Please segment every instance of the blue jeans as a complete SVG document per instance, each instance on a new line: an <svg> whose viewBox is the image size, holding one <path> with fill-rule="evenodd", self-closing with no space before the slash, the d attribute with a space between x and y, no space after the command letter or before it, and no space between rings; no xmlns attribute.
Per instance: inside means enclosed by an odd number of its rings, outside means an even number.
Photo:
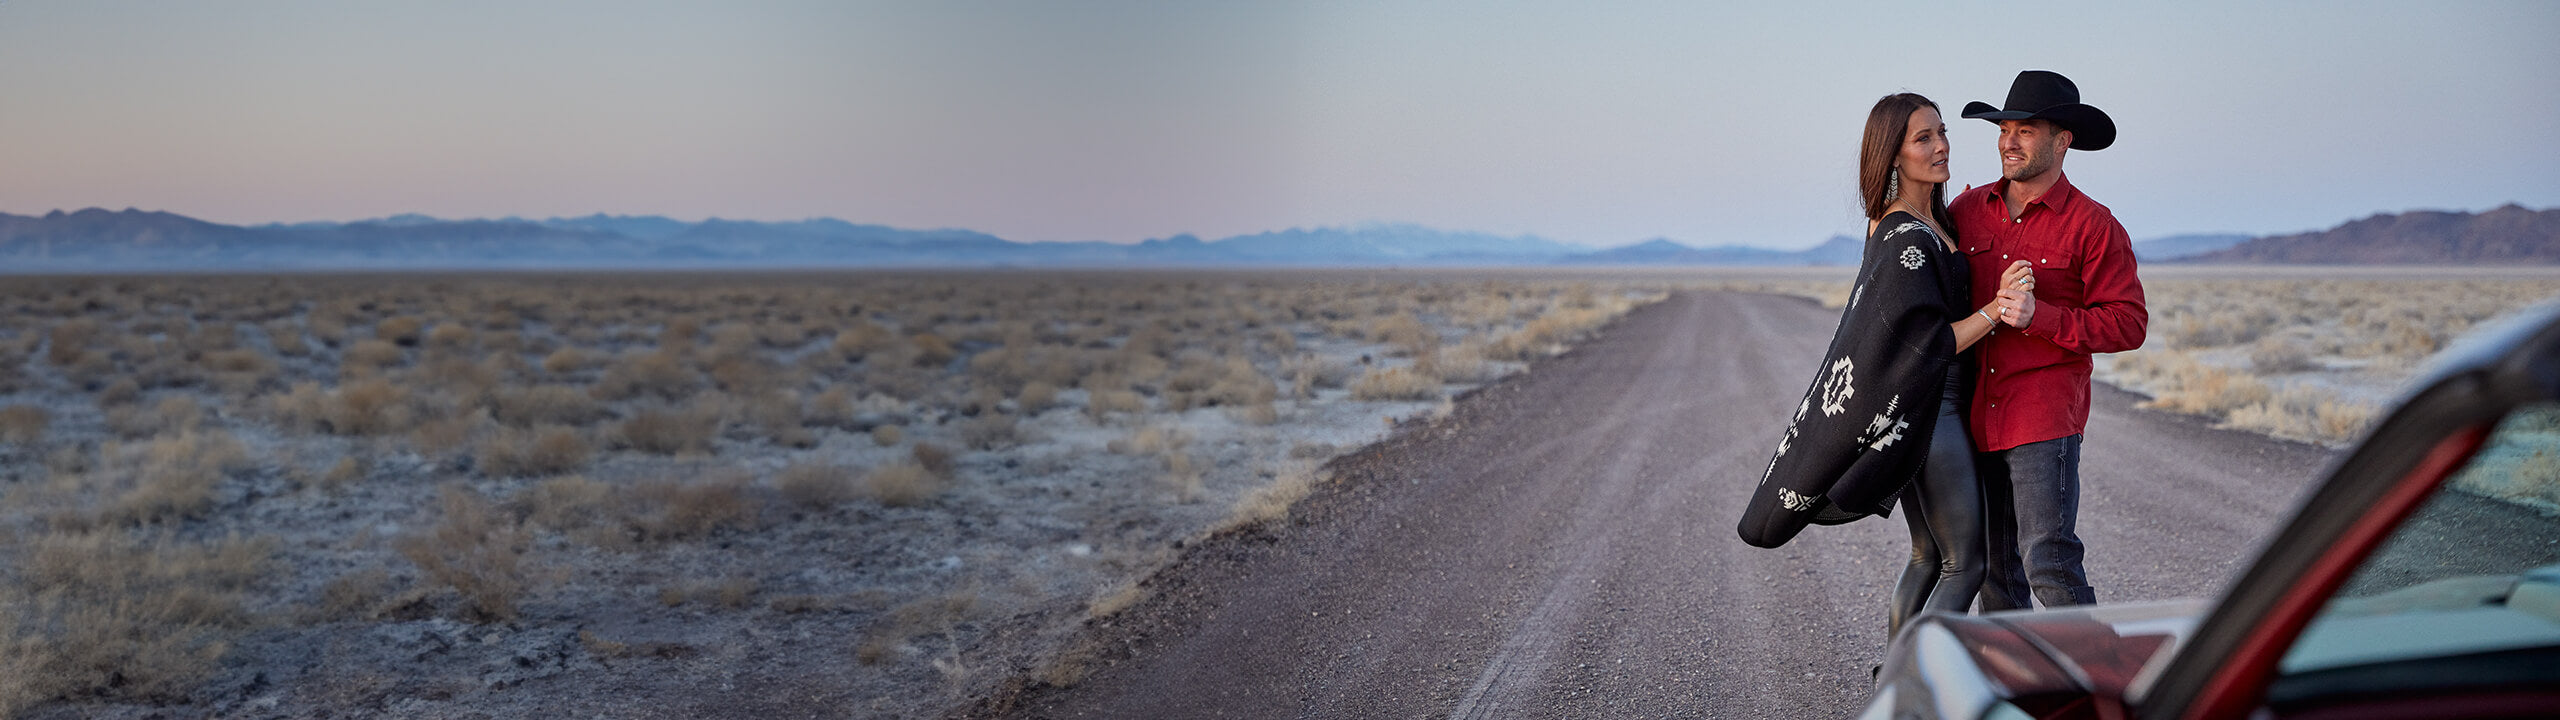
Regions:
<svg viewBox="0 0 2560 720"><path fill-rule="evenodd" d="M2075 530L2080 486L2079 464L2082 436L2075 435L1978 455L1976 465L1982 484L1986 510L1985 581L1979 597L1983 611L2031 608L2030 595L2046 607L2095 604L2094 590L2088 584L2083 564L2085 550Z"/></svg>

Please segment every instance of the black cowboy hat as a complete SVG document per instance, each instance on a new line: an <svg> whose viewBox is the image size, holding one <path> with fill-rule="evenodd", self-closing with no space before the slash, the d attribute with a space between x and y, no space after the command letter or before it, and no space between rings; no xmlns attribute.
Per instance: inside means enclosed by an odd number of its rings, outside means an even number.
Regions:
<svg viewBox="0 0 2560 720"><path fill-rule="evenodd" d="M2026 70L2016 77L2002 107L1997 108L1980 101L1968 102L1960 117L1993 121L2039 119L2050 121L2074 133L2071 149L2087 151L2101 150L2111 145L2116 135L2115 124L2102 110L2082 103L2076 85L2060 74L2042 70Z"/></svg>

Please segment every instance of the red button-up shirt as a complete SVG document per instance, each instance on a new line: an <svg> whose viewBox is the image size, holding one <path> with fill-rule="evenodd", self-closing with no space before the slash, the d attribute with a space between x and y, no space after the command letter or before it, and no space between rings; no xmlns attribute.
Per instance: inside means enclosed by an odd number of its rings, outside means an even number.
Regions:
<svg viewBox="0 0 2560 720"><path fill-rule="evenodd" d="M1978 372L1969 425L1979 450L1994 451L2083 433L2089 415L2091 355L2139 348L2146 336L2147 308L2127 233L2108 208L2080 193L2064 176L2042 196L2026 203L2024 212L2013 220L2007 211L2008 180L1967 190L1950 203L1949 210L1972 270L1972 296L1976 307L1993 303L2002 271L2018 258L2035 262L2034 312L2026 329L2002 325L1978 346Z"/></svg>

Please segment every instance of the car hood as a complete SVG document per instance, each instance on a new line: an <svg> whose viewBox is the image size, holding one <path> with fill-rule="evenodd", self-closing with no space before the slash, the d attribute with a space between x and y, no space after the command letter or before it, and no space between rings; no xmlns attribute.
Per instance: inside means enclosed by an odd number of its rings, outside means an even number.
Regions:
<svg viewBox="0 0 2560 720"><path fill-rule="evenodd" d="M2156 665L2166 661L2211 605L2205 600L2186 600L1974 615L1929 614L1921 617L1898 639L1884 669L1870 716L1979 718L1996 703L2008 702L2035 715L2094 699L2123 704L2138 700Z"/></svg>
<svg viewBox="0 0 2560 720"><path fill-rule="evenodd" d="M2050 610L1999 612L1957 619L1948 626L1969 649L1991 678L2018 696L2038 691L2072 691L2130 700L2139 698L2145 668L2156 661L2165 661L2211 606L2201 599Z"/></svg>

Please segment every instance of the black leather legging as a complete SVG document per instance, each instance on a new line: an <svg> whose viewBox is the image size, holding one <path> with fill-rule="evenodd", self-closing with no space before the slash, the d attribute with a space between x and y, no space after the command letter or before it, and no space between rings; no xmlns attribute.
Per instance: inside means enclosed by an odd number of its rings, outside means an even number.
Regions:
<svg viewBox="0 0 2560 720"><path fill-rule="evenodd" d="M1908 619L1925 611L1967 612L1984 580L1985 513L1981 485L1974 466L1973 449L1962 414L1961 376L1951 369L1944 400L1932 434L1931 446L1920 478L1900 498L1912 539L1911 557L1898 581L1889 616L1889 637L1896 635Z"/></svg>

